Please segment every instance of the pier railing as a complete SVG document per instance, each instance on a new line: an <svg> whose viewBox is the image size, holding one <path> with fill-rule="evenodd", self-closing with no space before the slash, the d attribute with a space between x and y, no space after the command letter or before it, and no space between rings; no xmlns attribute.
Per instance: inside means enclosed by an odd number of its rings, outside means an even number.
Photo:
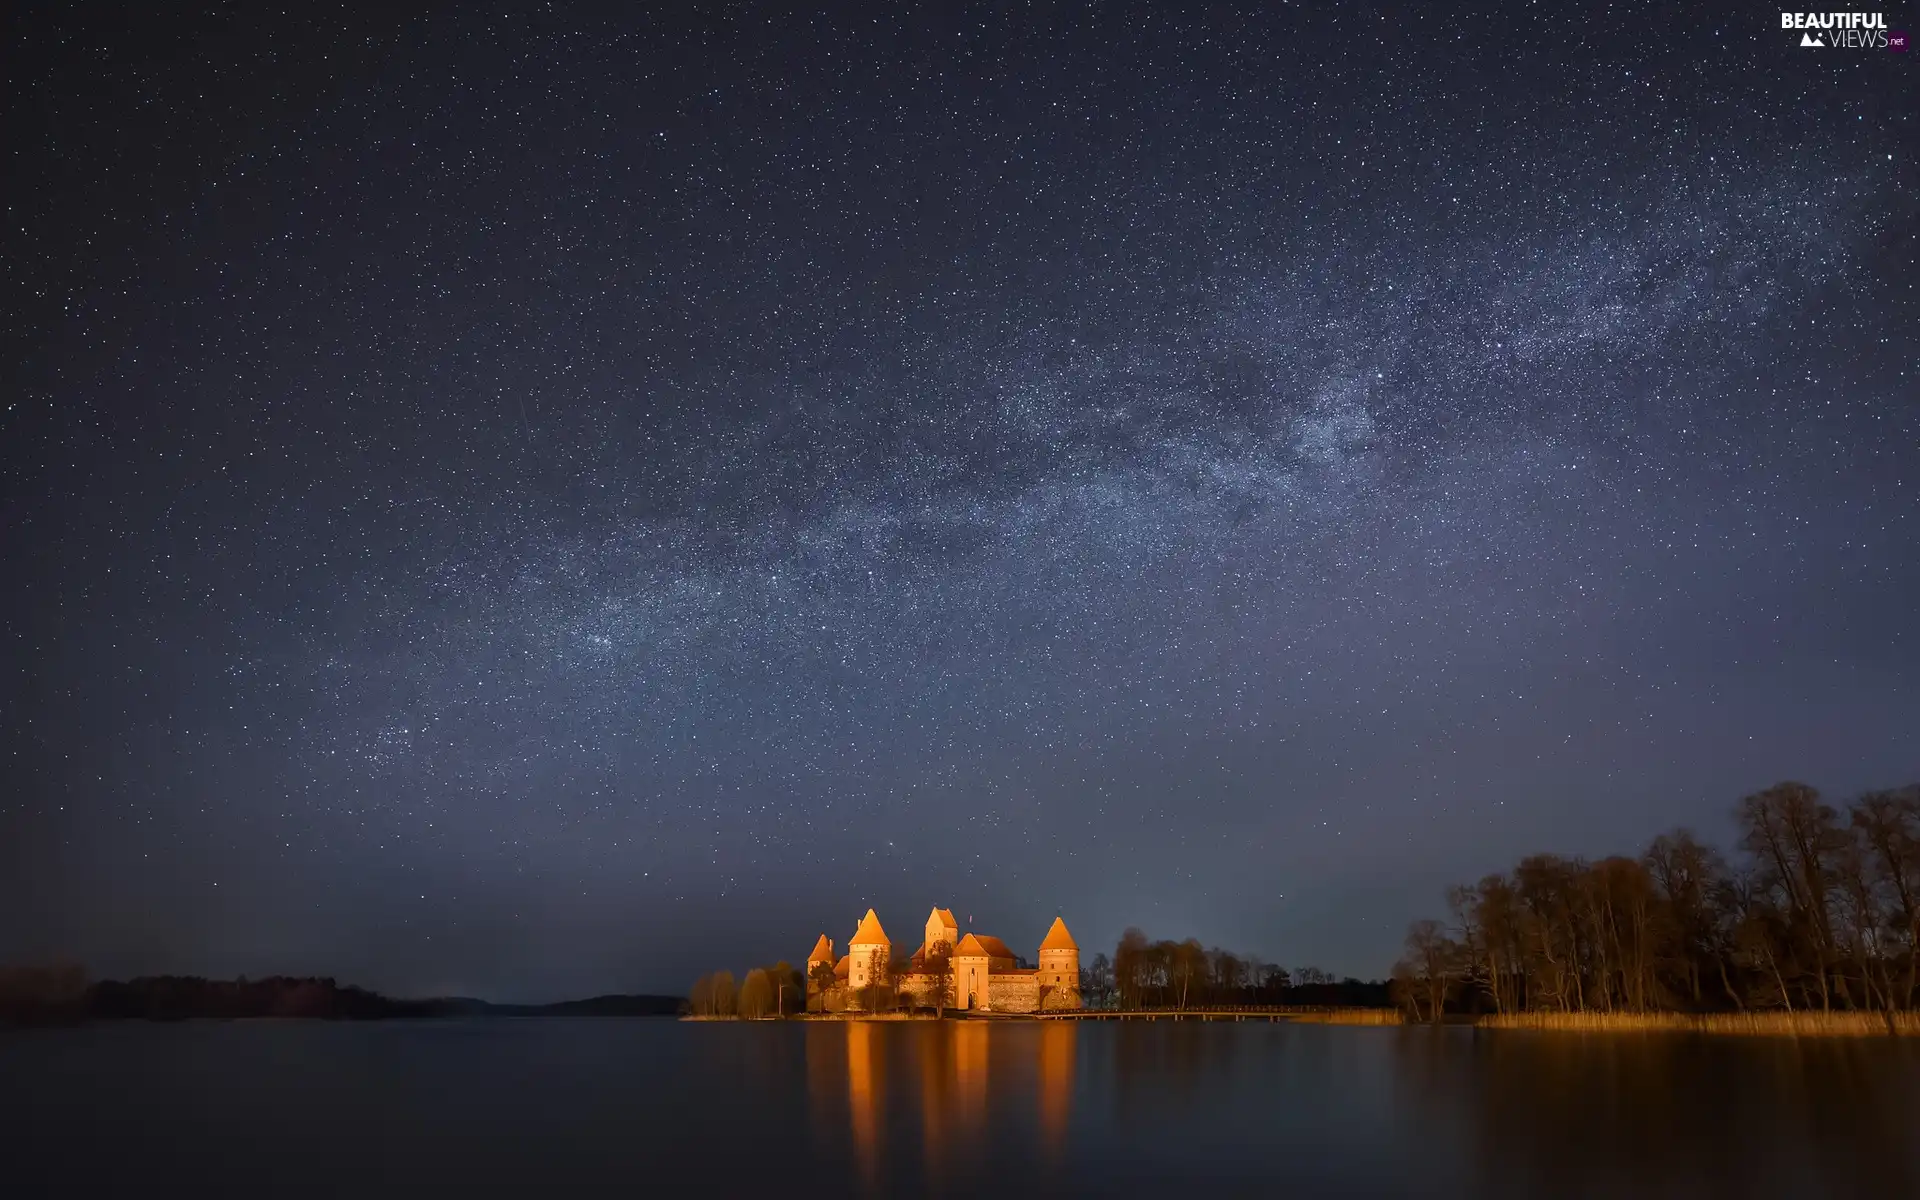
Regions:
<svg viewBox="0 0 1920 1200"><path fill-rule="evenodd" d="M1041 1012L1033 1015L1043 1019L1086 1020L1261 1020L1335 1024L1396 1025L1403 1023L1403 1015L1396 1009L1322 1006L1203 1005L1182 1008L1084 1009Z"/></svg>

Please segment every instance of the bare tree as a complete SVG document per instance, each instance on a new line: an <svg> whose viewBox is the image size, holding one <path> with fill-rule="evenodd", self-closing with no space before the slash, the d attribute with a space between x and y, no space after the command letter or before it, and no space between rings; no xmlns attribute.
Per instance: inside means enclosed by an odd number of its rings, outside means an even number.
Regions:
<svg viewBox="0 0 1920 1200"><path fill-rule="evenodd" d="M1147 985L1149 944L1144 933L1136 927L1129 927L1124 932L1115 952L1113 966L1121 1007L1131 1009L1144 1008Z"/></svg>
<svg viewBox="0 0 1920 1200"><path fill-rule="evenodd" d="M736 1014L736 989L734 979L730 971L720 971L711 976L711 1015L731 1016Z"/></svg>
<svg viewBox="0 0 1920 1200"><path fill-rule="evenodd" d="M1095 1007L1107 1007L1112 1003L1115 991L1115 970L1113 960L1103 952L1095 954L1089 966L1083 970L1082 991L1087 1003Z"/></svg>
<svg viewBox="0 0 1920 1200"><path fill-rule="evenodd" d="M1238 1003L1244 1000L1243 992L1246 986L1248 965L1232 952L1215 947L1206 952L1209 994L1207 1000L1213 1003Z"/></svg>
<svg viewBox="0 0 1920 1200"><path fill-rule="evenodd" d="M1822 1010L1830 1009L1836 999L1847 1002L1844 976L1836 978L1834 970L1838 956L1832 913L1832 896L1837 868L1835 858L1843 841L1833 808L1820 803L1818 792L1804 784L1789 781L1744 798L1736 813L1742 827L1742 845L1754 858L1763 888L1772 893L1788 918L1785 934L1788 940L1777 955L1798 967L1796 974L1809 982Z"/></svg>
<svg viewBox="0 0 1920 1200"><path fill-rule="evenodd" d="M1726 877L1726 866L1716 851L1699 842L1691 830L1682 828L1655 838L1642 860L1654 885L1667 925L1668 967L1693 1008L1700 1008L1706 1000L1706 968L1719 950L1714 898Z"/></svg>
<svg viewBox="0 0 1920 1200"><path fill-rule="evenodd" d="M1886 944L1883 952L1888 960L1905 964L1899 977L1889 976L1891 1000L1901 1007L1910 1007L1920 1000L1916 990L1920 983L1920 784L1899 790L1868 793L1854 805L1850 819L1875 885L1884 897Z"/></svg>
<svg viewBox="0 0 1920 1200"><path fill-rule="evenodd" d="M804 1002L805 984L801 974L784 959L766 969L774 994L774 1015L784 1018L789 1008L797 1008Z"/></svg>
<svg viewBox="0 0 1920 1200"><path fill-rule="evenodd" d="M1187 1007L1190 993L1195 982L1203 977L1207 966L1206 951L1196 939L1191 938L1173 945L1169 955L1170 981L1178 990L1178 1005L1183 1011Z"/></svg>
<svg viewBox="0 0 1920 1200"><path fill-rule="evenodd" d="M751 1019L766 1017L774 1011L774 985L764 968L754 968L747 973L741 985L736 1003L736 1010L739 1016Z"/></svg>
<svg viewBox="0 0 1920 1200"><path fill-rule="evenodd" d="M934 1008L937 1017L943 1018L945 1010L954 1004L954 984L951 957L942 943L941 948L923 958L919 971L926 977L926 986L919 998L921 1004Z"/></svg>
<svg viewBox="0 0 1920 1200"><path fill-rule="evenodd" d="M1425 1019L1437 1023L1441 1020L1449 996L1453 989L1460 958L1460 946L1436 920L1418 920L1411 925L1406 938L1404 955L1394 969L1394 978L1403 982L1414 1000L1414 1013L1417 1019Z"/></svg>

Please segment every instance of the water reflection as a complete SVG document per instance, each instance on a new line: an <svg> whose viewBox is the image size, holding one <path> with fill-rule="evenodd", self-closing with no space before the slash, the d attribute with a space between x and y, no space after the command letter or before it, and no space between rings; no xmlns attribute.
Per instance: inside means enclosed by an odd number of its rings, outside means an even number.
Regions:
<svg viewBox="0 0 1920 1200"><path fill-rule="evenodd" d="M209 1196L270 1190L278 1197L362 1194L589 1195L639 1179L683 1180L716 1195L744 1193L769 1172L805 1171L783 1187L796 1196L1119 1196L1214 1195L1719 1198L1896 1197L1920 1194L1920 1039L1806 1040L1303 1027L1263 1023L837 1022L724 1024L598 1019L582 1021L131 1025L0 1035L0 1117L13 1177L53 1178L84 1164L87 1194L171 1194L185 1180ZM229 1163L232 1188L206 1183L206 1162Z"/></svg>
<svg viewBox="0 0 1920 1200"><path fill-rule="evenodd" d="M824 1157L834 1157L833 1116L844 1113L843 1134L857 1180L871 1193L907 1177L912 1141L918 1141L918 1176L936 1190L982 1174L982 1165L1029 1161L1039 1166L1064 1163L1075 1090L1077 1027L1059 1022L997 1026L978 1020L947 1022L855 1022L810 1024L805 1038L812 1126Z"/></svg>
<svg viewBox="0 0 1920 1200"><path fill-rule="evenodd" d="M1053 1161L1059 1162L1063 1155L1073 1095L1076 1036L1076 1027L1071 1024L1056 1022L1040 1026L1039 1092L1040 1096L1040 1121L1043 1143Z"/></svg>
<svg viewBox="0 0 1920 1200"><path fill-rule="evenodd" d="M842 1180L855 1191L960 1194L981 1185L1016 1194L1139 1194L1201 1180L1258 1190L1288 1179L1293 1190L1342 1194L1477 1196L1795 1197L1818 1195L1920 1195L1920 1047L1874 1041L1611 1037L1460 1030L1328 1029L1275 1024L970 1022L815 1023L805 1037L817 1154L848 1161Z"/></svg>
<svg viewBox="0 0 1920 1200"><path fill-rule="evenodd" d="M880 1150L879 1131L885 1096L885 1055L874 1027L863 1022L850 1024L847 1030L846 1043L851 1129L856 1151L856 1161L861 1165L863 1177L870 1184L878 1184Z"/></svg>
<svg viewBox="0 0 1920 1200"><path fill-rule="evenodd" d="M1591 1036L1552 1034L1407 1031L1399 1058L1419 1108L1429 1117L1456 1112L1472 1147L1471 1171L1497 1195L1716 1197L1920 1194L1912 1139L1920 1125L1920 1090L1912 1047L1857 1039L1723 1039L1666 1035ZM1905 1069L1887 1070L1890 1053Z"/></svg>

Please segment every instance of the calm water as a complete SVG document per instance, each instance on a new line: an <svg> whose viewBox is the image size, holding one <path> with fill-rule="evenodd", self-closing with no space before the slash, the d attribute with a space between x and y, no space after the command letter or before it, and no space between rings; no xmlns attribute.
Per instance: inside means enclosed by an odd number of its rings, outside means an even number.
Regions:
<svg viewBox="0 0 1920 1200"><path fill-rule="evenodd" d="M114 1024L71 1030L0 1033L0 1136L8 1195L176 1194L261 1196L675 1194L1164 1196L1203 1186L1213 1195L1651 1197L1920 1196L1920 1044L1343 1028L1240 1023L687 1024L660 1020L540 1019L460 1022Z"/></svg>

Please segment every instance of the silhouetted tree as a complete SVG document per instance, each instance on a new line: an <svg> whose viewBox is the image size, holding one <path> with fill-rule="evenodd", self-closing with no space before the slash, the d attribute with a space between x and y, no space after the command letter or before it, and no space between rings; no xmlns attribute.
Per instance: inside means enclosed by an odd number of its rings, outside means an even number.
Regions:
<svg viewBox="0 0 1920 1200"><path fill-rule="evenodd" d="M1421 920L1413 923L1406 938L1405 953L1394 969L1393 978L1411 1000L1413 1018L1439 1022L1455 983L1461 959L1461 948L1437 921Z"/></svg>
<svg viewBox="0 0 1920 1200"><path fill-rule="evenodd" d="M950 954L944 948L924 957L919 972L925 976L925 986L918 998L920 1004L934 1009L937 1016L944 1016L944 1010L954 1004L954 984Z"/></svg>
<svg viewBox="0 0 1920 1200"><path fill-rule="evenodd" d="M1888 1005L1907 1008L1920 1001L1916 988L1920 981L1920 784L1895 791L1872 792L1862 797L1850 813L1851 826L1860 846L1863 870L1879 903L1876 915L1884 938L1879 945L1881 957L1887 965Z"/></svg>
<svg viewBox="0 0 1920 1200"><path fill-rule="evenodd" d="M1841 815L1804 784L1788 782L1743 798L1735 809L1742 860L1734 866L1684 828L1659 835L1638 858L1579 859L1539 854L1522 859L1511 875L1491 875L1446 894L1457 934L1456 998L1463 1007L1607 1012L1735 1008L1894 1010L1913 1007L1920 982L1920 787L1867 793ZM1409 933L1409 952L1396 971L1396 998L1432 1017L1433 952L1444 932L1422 923Z"/></svg>
<svg viewBox="0 0 1920 1200"><path fill-rule="evenodd" d="M765 970L774 998L774 1015L783 1017L803 1006L805 993L805 983L803 975L783 959Z"/></svg>
<svg viewBox="0 0 1920 1200"><path fill-rule="evenodd" d="M1167 983L1170 987L1177 988L1178 1006L1183 1009L1187 1007L1190 994L1196 982L1203 979L1207 965L1206 951L1196 939L1190 938L1180 943L1167 943L1166 960Z"/></svg>
<svg viewBox="0 0 1920 1200"><path fill-rule="evenodd" d="M1098 1008L1110 1007L1114 999L1114 964L1107 954L1101 952L1095 954L1089 965L1081 970L1081 988L1084 1001L1090 1006Z"/></svg>
<svg viewBox="0 0 1920 1200"><path fill-rule="evenodd" d="M1113 966L1121 1007L1131 1009L1143 1007L1145 1003L1149 969L1148 958L1149 944L1144 933L1136 927L1129 927L1124 932L1115 952Z"/></svg>
<svg viewBox="0 0 1920 1200"><path fill-rule="evenodd" d="M809 1001L810 1007L824 1007L824 994L838 985L838 979L832 963L820 960L809 967L808 978L811 994Z"/></svg>
<svg viewBox="0 0 1920 1200"><path fill-rule="evenodd" d="M1710 965L1727 949L1716 907L1716 894L1726 878L1726 865L1715 850L1699 842L1692 831L1682 828L1655 838L1643 859L1656 892L1665 928L1661 944L1665 952L1664 967L1673 983L1672 990L1685 997L1690 1007L1697 1009L1706 1004Z"/></svg>

